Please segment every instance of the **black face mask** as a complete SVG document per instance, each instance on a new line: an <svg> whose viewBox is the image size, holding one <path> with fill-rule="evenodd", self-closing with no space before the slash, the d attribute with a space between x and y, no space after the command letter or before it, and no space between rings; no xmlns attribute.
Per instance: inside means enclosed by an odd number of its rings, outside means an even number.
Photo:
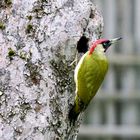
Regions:
<svg viewBox="0 0 140 140"><path fill-rule="evenodd" d="M111 42L108 40L102 43L103 47L105 50L104 52L106 52L107 49L111 46Z"/></svg>

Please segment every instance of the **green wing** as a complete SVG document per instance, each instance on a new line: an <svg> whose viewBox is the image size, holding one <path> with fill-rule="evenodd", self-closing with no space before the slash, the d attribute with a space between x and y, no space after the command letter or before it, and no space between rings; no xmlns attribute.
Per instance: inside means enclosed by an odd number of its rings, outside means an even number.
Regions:
<svg viewBox="0 0 140 140"><path fill-rule="evenodd" d="M94 96L99 88L103 80L108 68L108 63L106 58L101 58L97 55L90 55L86 54L79 66L79 68L77 74L76 86L77 90L77 94L85 105L87 105Z"/></svg>

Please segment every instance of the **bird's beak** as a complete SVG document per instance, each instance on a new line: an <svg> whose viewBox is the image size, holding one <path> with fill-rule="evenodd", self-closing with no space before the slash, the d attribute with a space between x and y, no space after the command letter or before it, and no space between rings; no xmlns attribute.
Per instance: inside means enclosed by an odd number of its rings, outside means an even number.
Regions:
<svg viewBox="0 0 140 140"><path fill-rule="evenodd" d="M111 45L118 42L118 41L122 39L120 36L119 38L115 38L110 40L110 43Z"/></svg>

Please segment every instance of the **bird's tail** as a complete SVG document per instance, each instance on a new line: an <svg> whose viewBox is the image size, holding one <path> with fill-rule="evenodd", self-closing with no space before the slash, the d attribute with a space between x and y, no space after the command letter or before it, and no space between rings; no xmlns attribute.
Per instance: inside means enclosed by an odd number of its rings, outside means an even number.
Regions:
<svg viewBox="0 0 140 140"><path fill-rule="evenodd" d="M74 125L76 120L77 120L78 117L80 113L80 111L77 111L76 108L76 103L74 103L74 104L70 110L68 115L70 123L70 125Z"/></svg>

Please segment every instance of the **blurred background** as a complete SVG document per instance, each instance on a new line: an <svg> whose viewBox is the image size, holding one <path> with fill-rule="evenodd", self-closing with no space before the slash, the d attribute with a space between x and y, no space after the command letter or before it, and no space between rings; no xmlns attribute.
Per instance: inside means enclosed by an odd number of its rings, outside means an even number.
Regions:
<svg viewBox="0 0 140 140"><path fill-rule="evenodd" d="M140 0L94 0L98 8L102 14L104 18L104 32L103 37L108 38L123 37L123 40L114 46L110 47L107 53L108 57L110 61L110 65L108 73L101 88L98 93L94 99L90 104L84 115L84 119L83 124L80 129L80 134L79 132L78 140L140 140Z"/></svg>

